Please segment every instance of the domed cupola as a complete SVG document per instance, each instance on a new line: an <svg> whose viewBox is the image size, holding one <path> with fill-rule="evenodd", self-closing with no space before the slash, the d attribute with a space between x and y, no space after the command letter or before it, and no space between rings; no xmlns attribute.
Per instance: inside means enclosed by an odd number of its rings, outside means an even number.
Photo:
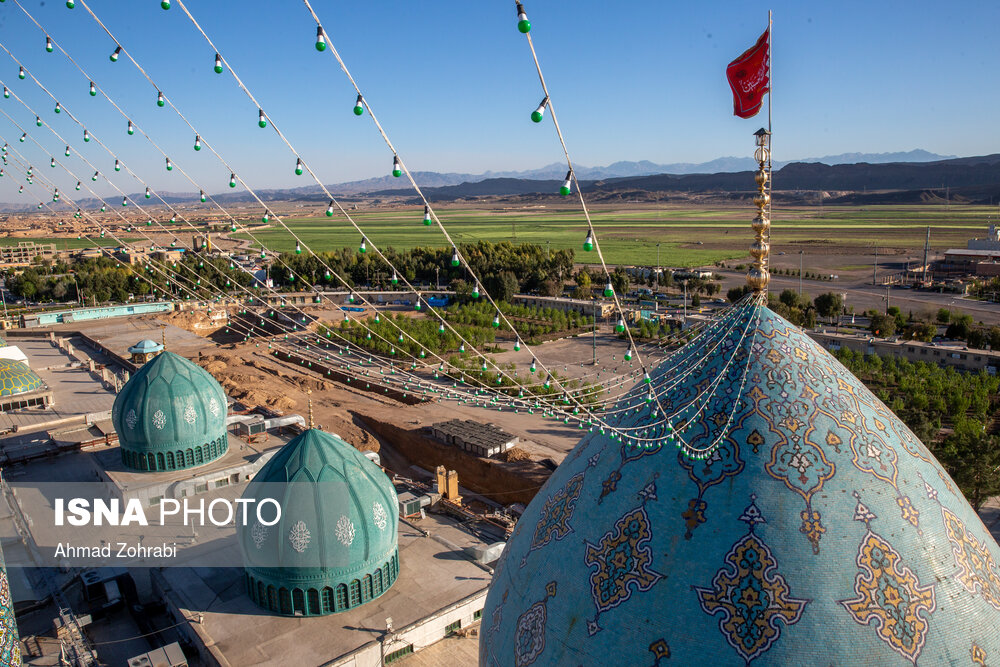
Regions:
<svg viewBox="0 0 1000 667"><path fill-rule="evenodd" d="M131 378L117 396L113 406L112 421L119 438L123 464L129 468L142 471L167 471L191 468L208 463L223 456L229 447L226 429L227 400L223 389L207 371L174 353L164 351L143 365Z"/></svg>
<svg viewBox="0 0 1000 667"><path fill-rule="evenodd" d="M281 506L281 518L276 524L267 527L254 518L247 527L238 529L244 558L247 593L259 606L282 615L322 615L351 609L382 595L393 584L398 574L398 502L394 486L384 472L358 450L335 435L311 428L289 442L259 471L244 493L243 498L272 499ZM273 503L264 503L262 511L265 522L272 517Z"/></svg>
<svg viewBox="0 0 1000 667"><path fill-rule="evenodd" d="M695 339L665 360L611 410L607 425L588 434L554 473L523 514L497 566L484 610L479 663L484 666L573 665L908 665L992 664L1000 659L1000 549L949 475L910 430L850 372L797 327L760 304L760 294L751 296L705 327Z"/></svg>
<svg viewBox="0 0 1000 667"><path fill-rule="evenodd" d="M43 384L41 378L36 374L22 361L11 359L0 359L0 397L12 396L37 390L41 388Z"/></svg>

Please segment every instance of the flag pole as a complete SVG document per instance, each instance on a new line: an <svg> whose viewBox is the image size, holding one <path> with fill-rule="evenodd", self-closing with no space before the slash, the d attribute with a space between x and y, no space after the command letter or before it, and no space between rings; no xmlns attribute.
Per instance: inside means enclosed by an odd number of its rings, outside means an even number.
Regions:
<svg viewBox="0 0 1000 667"><path fill-rule="evenodd" d="M773 186L772 145L773 134L772 133L772 111L773 81L772 58L773 27L772 12L769 8L768 15L768 131L768 204L768 219L773 221L772 214ZM769 246L770 244L770 224L767 230L767 240Z"/></svg>

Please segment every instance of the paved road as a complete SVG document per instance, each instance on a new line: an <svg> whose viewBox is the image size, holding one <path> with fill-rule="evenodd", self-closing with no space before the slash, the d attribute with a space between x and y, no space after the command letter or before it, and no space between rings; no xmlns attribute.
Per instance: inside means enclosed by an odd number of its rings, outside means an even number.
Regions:
<svg viewBox="0 0 1000 667"><path fill-rule="evenodd" d="M889 305L898 307L905 312L912 310L916 313L926 310L935 311L940 308L959 310L972 315L976 321L986 324L1000 324L1000 304L966 299L955 294L889 288ZM859 313L870 308L885 310L885 287L877 287L865 282L851 282L802 280L803 293L813 297L828 292L847 294L846 304ZM788 289L799 290L799 281L797 277L771 276L770 288L774 293ZM723 291L746 284L744 272L719 271L723 278Z"/></svg>

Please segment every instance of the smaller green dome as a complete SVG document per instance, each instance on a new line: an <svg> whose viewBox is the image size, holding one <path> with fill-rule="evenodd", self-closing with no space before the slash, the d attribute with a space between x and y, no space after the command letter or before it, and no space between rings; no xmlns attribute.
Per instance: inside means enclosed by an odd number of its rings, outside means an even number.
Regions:
<svg viewBox="0 0 1000 667"><path fill-rule="evenodd" d="M226 429L227 400L223 389L207 371L177 354L165 351L141 367L126 384L115 399L112 411L112 421L119 438L123 464L127 467L142 471L162 471L186 469L206 464L223 456L229 447Z"/></svg>
<svg viewBox="0 0 1000 667"><path fill-rule="evenodd" d="M238 527L244 560L247 591L254 603L282 615L323 615L351 609L382 595L398 576L398 503L395 488L384 472L359 451L339 437L312 428L290 441L260 470L242 496L255 499L257 505L269 498L281 505L280 521L266 527L255 518L248 527ZM264 503L263 519L271 519L272 504Z"/></svg>
<svg viewBox="0 0 1000 667"><path fill-rule="evenodd" d="M41 388L43 384L41 378L36 374L23 362L10 359L0 359L0 397L6 397L33 391Z"/></svg>

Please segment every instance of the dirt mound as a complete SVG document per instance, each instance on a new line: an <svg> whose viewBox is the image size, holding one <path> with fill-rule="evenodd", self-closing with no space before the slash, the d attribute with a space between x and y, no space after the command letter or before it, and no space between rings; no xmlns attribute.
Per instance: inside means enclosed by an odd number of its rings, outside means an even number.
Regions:
<svg viewBox="0 0 1000 667"><path fill-rule="evenodd" d="M521 448L516 446L497 456L498 459L505 462L509 462L528 461L532 460L530 454Z"/></svg>

